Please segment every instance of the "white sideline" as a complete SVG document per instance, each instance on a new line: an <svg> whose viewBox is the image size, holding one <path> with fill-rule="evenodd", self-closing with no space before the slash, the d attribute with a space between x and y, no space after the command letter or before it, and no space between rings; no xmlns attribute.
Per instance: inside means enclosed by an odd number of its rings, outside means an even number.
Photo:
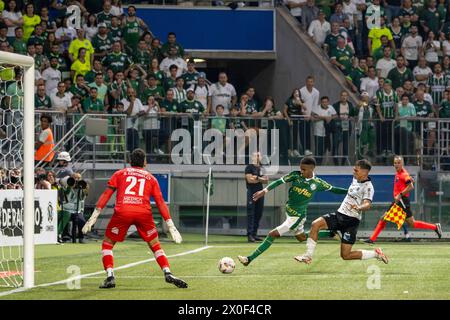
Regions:
<svg viewBox="0 0 450 320"><path fill-rule="evenodd" d="M58 285L93 276L102 274L106 271L102 270L97 272L81 275L75 277L71 277L67 279L49 283L37 285L32 288L25 288L23 287L4 292L0 293L0 297L5 296L16 293L24 292L34 288L51 286ZM207 249L212 248L212 246L205 246L200 248L168 256L166 257L170 258L175 257L182 256L195 253L200 252ZM115 268L115 270L127 269L128 268L153 261L155 261L155 258L147 259L128 264Z"/></svg>

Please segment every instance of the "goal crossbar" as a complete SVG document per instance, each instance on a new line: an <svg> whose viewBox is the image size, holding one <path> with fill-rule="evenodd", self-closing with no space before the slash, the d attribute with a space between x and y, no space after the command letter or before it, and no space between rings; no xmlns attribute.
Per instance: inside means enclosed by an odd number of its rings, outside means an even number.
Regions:
<svg viewBox="0 0 450 320"><path fill-rule="evenodd" d="M24 67L23 84L24 99L23 112L24 152L23 165L23 207L24 211L23 236L24 253L23 268L23 287L30 288L34 286L34 124L34 81L35 75L34 58L28 56L5 52L0 52L0 64L8 64Z"/></svg>

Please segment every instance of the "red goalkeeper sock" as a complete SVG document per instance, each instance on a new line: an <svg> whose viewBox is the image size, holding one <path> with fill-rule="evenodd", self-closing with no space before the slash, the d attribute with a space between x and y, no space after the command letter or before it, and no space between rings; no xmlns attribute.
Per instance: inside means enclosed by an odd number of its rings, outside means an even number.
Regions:
<svg viewBox="0 0 450 320"><path fill-rule="evenodd" d="M414 224L414 228L417 229L428 229L435 230L437 229L435 224L433 224L421 221L415 221Z"/></svg>
<svg viewBox="0 0 450 320"><path fill-rule="evenodd" d="M152 252L153 252L157 262L162 270L165 271L170 272L170 268L168 260L163 249L161 249L161 246L159 242L158 242L151 247Z"/></svg>
<svg viewBox="0 0 450 320"><path fill-rule="evenodd" d="M113 259L113 252L112 250L114 246L110 243L105 241L103 241L102 246L102 254L103 258L102 258L104 269L108 272L108 276L113 276L112 272L114 264Z"/></svg>
<svg viewBox="0 0 450 320"><path fill-rule="evenodd" d="M386 221L382 220L380 220L377 225L371 237L370 236L370 240L375 241L377 241L376 240L378 236L385 227L387 223Z"/></svg>

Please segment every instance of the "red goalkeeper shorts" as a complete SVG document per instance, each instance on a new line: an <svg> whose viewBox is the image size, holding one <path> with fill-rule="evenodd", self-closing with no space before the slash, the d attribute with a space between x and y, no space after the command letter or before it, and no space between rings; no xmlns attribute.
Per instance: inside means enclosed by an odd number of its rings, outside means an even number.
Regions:
<svg viewBox="0 0 450 320"><path fill-rule="evenodd" d="M106 231L105 236L112 240L116 242L121 242L125 239L128 230L131 225L135 225L140 236L146 242L150 242L158 236L157 230L151 213L142 213L136 212L132 213L128 212L119 212L115 211L107 227Z"/></svg>

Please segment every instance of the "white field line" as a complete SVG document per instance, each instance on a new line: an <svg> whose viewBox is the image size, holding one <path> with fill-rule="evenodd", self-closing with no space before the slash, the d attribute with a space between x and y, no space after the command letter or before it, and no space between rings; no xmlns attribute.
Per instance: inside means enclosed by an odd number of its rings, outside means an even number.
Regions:
<svg viewBox="0 0 450 320"><path fill-rule="evenodd" d="M336 274L330 275L329 273L319 274L314 274L307 273L303 274L271 274L270 276L264 275L251 274L233 275L229 275L225 274L221 275L183 275L182 278L187 279L191 278L196 279L208 278L221 279L251 278L266 278L264 279L279 281L275 279L290 277L291 279L298 278L313 279L320 278L329 279L330 277L335 278L348 278L350 274L346 273L342 274ZM163 279L163 276L119 276L116 278L125 279ZM411 277L411 274L389 274L387 275L382 275L386 278L407 277ZM88 279L103 279L105 277L93 276ZM362 278L366 278L366 274L360 274L359 276ZM424 276L425 278L428 276Z"/></svg>
<svg viewBox="0 0 450 320"><path fill-rule="evenodd" d="M4 292L0 292L0 297L9 295L11 294L24 292L34 288L42 287L46 287L64 284L69 282L102 274L106 271L102 270L97 272L71 277L67 279L54 282L37 285L32 288L19 288ZM182 256L197 253L207 249L212 248L212 246L205 246L200 248L168 256L166 257L170 258ZM155 260L155 258L147 259L128 264L115 268L115 270L120 270L130 268L139 265L147 263Z"/></svg>

